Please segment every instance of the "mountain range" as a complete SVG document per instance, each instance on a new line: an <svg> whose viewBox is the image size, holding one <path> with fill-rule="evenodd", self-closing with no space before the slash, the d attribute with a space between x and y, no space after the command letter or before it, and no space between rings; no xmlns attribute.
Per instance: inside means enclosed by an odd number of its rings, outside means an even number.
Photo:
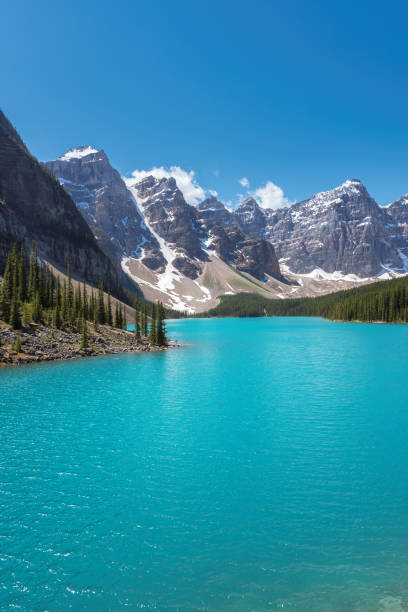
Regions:
<svg viewBox="0 0 408 612"><path fill-rule="evenodd" d="M101 279L106 287L119 297L123 286L134 291L139 287L147 299L161 299L167 307L192 312L204 311L217 305L219 295L232 295L243 291L257 293L268 298L302 297L322 294L375 280L399 276L408 272L408 194L386 207L379 206L358 179L351 179L331 190L319 193L303 201L278 210L262 208L254 197L247 197L233 212L214 196L194 206L187 203L174 178L125 178L111 165L105 152L86 145L71 149L57 159L40 164L29 152L18 134L0 111L0 265L13 242L36 243L41 257L63 270L70 259L74 275L95 284Z"/></svg>
<svg viewBox="0 0 408 612"><path fill-rule="evenodd" d="M245 291L257 292L267 297L300 297L319 294L382 278L398 276L408 271L408 195L386 207L379 206L358 179L347 180L340 186L288 207L275 210L262 208L253 197L246 198L233 212L213 196L194 206L187 203L174 178L147 177L142 180L124 178L111 166L105 153L87 145L71 150L57 160L46 162L45 166L69 192L104 250L142 289L145 295L151 299L161 298L168 307L200 312L217 304L217 296Z"/></svg>

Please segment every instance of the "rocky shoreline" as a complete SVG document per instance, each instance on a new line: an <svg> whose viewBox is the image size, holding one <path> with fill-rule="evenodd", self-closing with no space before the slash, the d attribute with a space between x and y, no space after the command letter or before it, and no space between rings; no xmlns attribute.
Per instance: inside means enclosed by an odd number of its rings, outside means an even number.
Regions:
<svg viewBox="0 0 408 612"><path fill-rule="evenodd" d="M97 331L92 324L88 324L88 336L89 348L81 348L81 334L73 330L59 330L48 326L31 324L29 328L24 328L17 332L9 327L0 327L0 367L26 364L46 361L65 360L104 355L137 352L164 351L167 347L158 347L149 343L146 338L136 339L133 332L114 328L99 324ZM21 346L20 353L14 349L18 333L20 334ZM180 346L175 343L170 343L170 346Z"/></svg>

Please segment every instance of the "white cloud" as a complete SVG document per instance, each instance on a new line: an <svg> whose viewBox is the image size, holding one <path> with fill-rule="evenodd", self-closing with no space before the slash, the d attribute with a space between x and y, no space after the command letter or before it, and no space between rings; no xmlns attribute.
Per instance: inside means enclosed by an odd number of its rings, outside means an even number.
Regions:
<svg viewBox="0 0 408 612"><path fill-rule="evenodd" d="M218 196L218 192L215 190L209 190L209 194L214 197L217 197Z"/></svg>
<svg viewBox="0 0 408 612"><path fill-rule="evenodd" d="M289 206L293 204L294 202L289 201L284 194L282 189L271 181L266 181L268 182L264 186L257 189L249 194L256 199L262 208L269 208L276 209Z"/></svg>
<svg viewBox="0 0 408 612"><path fill-rule="evenodd" d="M187 171L178 166L172 166L169 168L162 167L154 167L149 170L136 170L132 172L132 176L139 182L146 177L151 176L159 179L173 177L176 181L178 187L182 192L187 203L195 205L206 198L206 191L199 185L195 177L195 173L193 170Z"/></svg>
<svg viewBox="0 0 408 612"><path fill-rule="evenodd" d="M240 182L241 186L246 188L249 187L250 183L248 179L245 177L241 177L243 178L239 179L239 184Z"/></svg>

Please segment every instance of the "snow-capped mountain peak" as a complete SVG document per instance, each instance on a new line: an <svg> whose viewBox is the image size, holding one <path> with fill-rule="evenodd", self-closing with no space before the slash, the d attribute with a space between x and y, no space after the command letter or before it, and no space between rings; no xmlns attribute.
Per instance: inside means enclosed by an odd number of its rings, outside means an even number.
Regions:
<svg viewBox="0 0 408 612"><path fill-rule="evenodd" d="M218 200L215 196L212 196L197 204L196 208L200 211L215 211L226 210L226 208L224 204Z"/></svg>
<svg viewBox="0 0 408 612"><path fill-rule="evenodd" d="M327 191L320 192L303 202L299 203L299 207L303 207L306 203L309 208L319 211L319 207L323 205L325 207L363 197L369 198L369 194L363 184L358 179L350 179L345 181L339 186ZM292 208L297 209L296 205Z"/></svg>
<svg viewBox="0 0 408 612"><path fill-rule="evenodd" d="M259 209L260 207L257 201L251 196L243 200L239 205L237 209L237 211L245 209L247 210L254 209Z"/></svg>
<svg viewBox="0 0 408 612"><path fill-rule="evenodd" d="M57 159L67 161L74 159L80 159L99 152L100 151L88 145L83 145L69 150L62 156Z"/></svg>

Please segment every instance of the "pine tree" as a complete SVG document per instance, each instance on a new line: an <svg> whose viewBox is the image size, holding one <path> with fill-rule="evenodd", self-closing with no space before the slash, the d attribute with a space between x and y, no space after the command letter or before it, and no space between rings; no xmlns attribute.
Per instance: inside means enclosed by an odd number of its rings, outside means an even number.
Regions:
<svg viewBox="0 0 408 612"><path fill-rule="evenodd" d="M12 257L10 252L7 258L5 269L3 276L3 281L1 291L1 313L4 320L8 321L10 317L10 314L13 289L12 284L13 277L12 268Z"/></svg>
<svg viewBox="0 0 408 612"><path fill-rule="evenodd" d="M26 256L24 244L23 243L20 250L19 261L19 299L21 303L26 302L28 298L27 291L27 284L26 261Z"/></svg>
<svg viewBox="0 0 408 612"><path fill-rule="evenodd" d="M78 284L74 292L73 318L76 320L79 319L77 318L82 319L82 300L81 291L79 283Z"/></svg>
<svg viewBox="0 0 408 612"><path fill-rule="evenodd" d="M61 286L59 277L57 277L56 282L55 291L55 295L54 300L55 306L57 306L61 309L62 302L61 299Z"/></svg>
<svg viewBox="0 0 408 612"><path fill-rule="evenodd" d="M107 307L107 323L111 328L113 323L112 315L111 300L111 296L110 292L108 292Z"/></svg>
<svg viewBox="0 0 408 612"><path fill-rule="evenodd" d="M168 343L165 326L164 320L165 314L163 304L159 301L157 305L157 312L156 335L156 341L157 345L162 346L166 346Z"/></svg>
<svg viewBox="0 0 408 612"><path fill-rule="evenodd" d="M19 257L16 243L14 243L11 252L11 300L13 300L14 295L18 302L19 278Z"/></svg>
<svg viewBox="0 0 408 612"><path fill-rule="evenodd" d="M115 305L114 325L115 328L119 328L120 326L120 316L119 311L118 302L116 302Z"/></svg>
<svg viewBox="0 0 408 612"><path fill-rule="evenodd" d="M106 321L106 316L104 300L103 286L102 282L99 282L98 287L98 306L97 310L98 322L99 323L103 325Z"/></svg>
<svg viewBox="0 0 408 612"><path fill-rule="evenodd" d="M88 337L87 323L84 317L82 319L82 332L81 343L80 348L89 348Z"/></svg>
<svg viewBox="0 0 408 612"><path fill-rule="evenodd" d="M32 320L37 323L40 323L42 318L42 309L40 299L40 294L38 290L37 290L32 303L32 313L31 311Z"/></svg>
<svg viewBox="0 0 408 612"><path fill-rule="evenodd" d="M13 348L17 353L21 353L21 341L20 332L18 332L16 336L16 338Z"/></svg>
<svg viewBox="0 0 408 612"><path fill-rule="evenodd" d="M122 329L127 329L127 319L126 308L124 304L123 303L122 310Z"/></svg>
<svg viewBox="0 0 408 612"><path fill-rule="evenodd" d="M147 337L148 331L148 324L147 309L146 302L144 303L143 318L143 334L146 338Z"/></svg>
<svg viewBox="0 0 408 612"><path fill-rule="evenodd" d="M21 321L18 304L17 295L17 290L12 297L9 322L13 329L20 329L21 327Z"/></svg>
<svg viewBox="0 0 408 612"><path fill-rule="evenodd" d="M53 310L52 324L56 329L60 329L62 324L61 317L61 309L57 301L56 304Z"/></svg>
<svg viewBox="0 0 408 612"><path fill-rule="evenodd" d="M46 307L46 282L45 269L41 263L39 266L39 284L40 302L42 306Z"/></svg>
<svg viewBox="0 0 408 612"><path fill-rule="evenodd" d="M53 308L54 304L54 279L51 271L48 265L46 267L46 281L45 285L44 306L47 308Z"/></svg>
<svg viewBox="0 0 408 612"><path fill-rule="evenodd" d="M29 326L31 322L31 313L29 304L26 301L23 305L23 309L22 326L25 328L29 327Z"/></svg>
<svg viewBox="0 0 408 612"><path fill-rule="evenodd" d="M93 321L94 321L95 315L95 297L93 289L92 288L89 305L88 320Z"/></svg>
<svg viewBox="0 0 408 612"><path fill-rule="evenodd" d="M83 280L82 291L82 310L83 316L87 321L89 316L88 307L88 301L86 287L85 280Z"/></svg>
<svg viewBox="0 0 408 612"><path fill-rule="evenodd" d="M140 311L140 327L141 335L144 335L144 313L142 309Z"/></svg>
<svg viewBox="0 0 408 612"><path fill-rule="evenodd" d="M65 327L68 323L69 317L68 306L67 285L65 278L64 278L63 282L61 298L61 314L62 326Z"/></svg>
<svg viewBox="0 0 408 612"><path fill-rule="evenodd" d="M74 295L72 281L71 270L71 266L70 259L68 259L67 268L68 281L67 288L67 293L68 309L71 319L72 317L72 312L74 299Z"/></svg>
<svg viewBox="0 0 408 612"><path fill-rule="evenodd" d="M38 255L36 247L33 244L31 253L30 262L29 278L28 293L28 297L31 302L34 300L36 293L40 291L40 270L38 262Z"/></svg>
<svg viewBox="0 0 408 612"><path fill-rule="evenodd" d="M155 308L154 304L152 304L151 313L151 318L150 329L148 337L149 341L153 344L156 344L156 323L155 312Z"/></svg>
<svg viewBox="0 0 408 612"><path fill-rule="evenodd" d="M3 284L0 288L0 318L5 319L3 320L8 320L8 319L10 315L10 301L8 300L7 293L5 290L4 285L4 281Z"/></svg>
<svg viewBox="0 0 408 612"><path fill-rule="evenodd" d="M134 305L135 313L134 331L136 339L139 339L141 335L140 326L140 318L139 305L139 301L137 297L136 296L135 303L135 307Z"/></svg>
<svg viewBox="0 0 408 612"><path fill-rule="evenodd" d="M98 329L98 311L96 305L96 301L94 298L93 320L93 322L95 331L99 330Z"/></svg>

